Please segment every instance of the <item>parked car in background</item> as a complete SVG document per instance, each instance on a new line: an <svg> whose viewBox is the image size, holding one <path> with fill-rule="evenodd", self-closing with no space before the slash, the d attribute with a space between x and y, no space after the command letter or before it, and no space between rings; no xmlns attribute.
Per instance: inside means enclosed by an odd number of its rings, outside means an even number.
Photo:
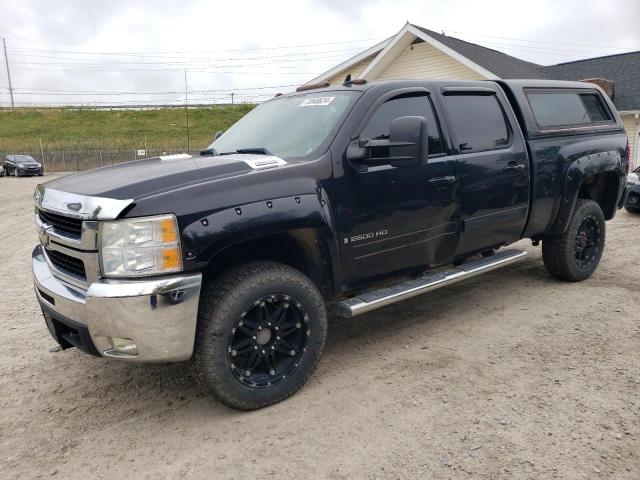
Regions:
<svg viewBox="0 0 640 480"><path fill-rule="evenodd" d="M3 165L0 165L0 177L4 176L4 169Z"/></svg>
<svg viewBox="0 0 640 480"><path fill-rule="evenodd" d="M637 214L640 213L640 166L631 173L627 175L627 185L628 195L625 204L625 208L628 212Z"/></svg>
<svg viewBox="0 0 640 480"><path fill-rule="evenodd" d="M43 175L43 169L42 165L29 155L17 154L19 155L7 155L3 164L6 175L21 176L32 176L36 175L41 176Z"/></svg>

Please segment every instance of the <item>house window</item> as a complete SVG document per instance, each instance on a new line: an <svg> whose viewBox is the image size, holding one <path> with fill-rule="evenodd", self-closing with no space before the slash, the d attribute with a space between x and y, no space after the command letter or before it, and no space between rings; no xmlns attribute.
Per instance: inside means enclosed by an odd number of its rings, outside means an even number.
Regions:
<svg viewBox="0 0 640 480"><path fill-rule="evenodd" d="M432 106L427 95L403 95L391 99L382 104L376 111L370 119L360 136L363 139L367 139L376 140L389 138L391 124L394 119L405 116L418 116L425 117L427 122L428 136L428 147L429 155L442 154L444 150L438 126Z"/></svg>
<svg viewBox="0 0 640 480"><path fill-rule="evenodd" d="M561 127L587 125L595 123L611 121L611 117L598 94L594 93L564 92L546 92L532 93L527 94L536 122L542 127Z"/></svg>
<svg viewBox="0 0 640 480"><path fill-rule="evenodd" d="M490 150L503 147L509 145L509 130L502 110L495 95L459 94L461 95L445 95L451 128L456 139L458 150L462 152Z"/></svg>

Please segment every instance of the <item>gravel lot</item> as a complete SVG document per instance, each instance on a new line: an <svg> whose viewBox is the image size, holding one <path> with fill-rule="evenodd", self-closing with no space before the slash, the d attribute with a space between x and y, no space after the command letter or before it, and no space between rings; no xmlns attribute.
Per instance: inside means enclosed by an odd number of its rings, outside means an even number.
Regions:
<svg viewBox="0 0 640 480"><path fill-rule="evenodd" d="M94 358L73 349L55 353L32 290L29 253L36 240L30 197L39 178L0 178L0 478L173 478L264 478L393 479L402 478L453 479L640 478L640 218L623 211L609 224L607 245L601 266L590 280L576 285L551 280L542 264L540 249L521 243L531 254L524 261L455 286L348 321L332 320L326 354L308 385L291 399L261 411L242 413L225 408L193 385L186 365L133 365Z"/></svg>

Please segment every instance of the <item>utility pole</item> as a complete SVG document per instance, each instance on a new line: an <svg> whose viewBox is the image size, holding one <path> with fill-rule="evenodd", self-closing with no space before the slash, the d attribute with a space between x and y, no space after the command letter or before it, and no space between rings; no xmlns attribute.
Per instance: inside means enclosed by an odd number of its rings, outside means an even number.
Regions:
<svg viewBox="0 0 640 480"><path fill-rule="evenodd" d="M234 102L234 93L231 93L231 103L233 106Z"/></svg>
<svg viewBox="0 0 640 480"><path fill-rule="evenodd" d="M11 105L12 109L15 108L14 101L13 91L10 73L8 58L7 54L6 41L4 37L3 40L3 44L5 60L9 87L11 101Z"/></svg>
<svg viewBox="0 0 640 480"><path fill-rule="evenodd" d="M186 113L187 133L187 153L189 153L190 147L190 135L189 122L188 99L188 93L187 74L187 70L186 67L184 71L185 93L185 109Z"/></svg>

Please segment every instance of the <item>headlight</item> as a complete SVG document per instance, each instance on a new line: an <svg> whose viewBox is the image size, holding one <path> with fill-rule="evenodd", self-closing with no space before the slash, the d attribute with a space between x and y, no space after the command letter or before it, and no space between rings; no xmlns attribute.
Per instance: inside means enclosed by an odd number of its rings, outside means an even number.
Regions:
<svg viewBox="0 0 640 480"><path fill-rule="evenodd" d="M24 166L24 164L20 163L18 165L19 168L23 168Z"/></svg>
<svg viewBox="0 0 640 480"><path fill-rule="evenodd" d="M109 221L101 222L99 228L101 269L104 276L114 277L146 276L182 271L182 260L180 242L176 218L172 215L159 215L159 216L135 218L116 221Z"/></svg>
<svg viewBox="0 0 640 480"><path fill-rule="evenodd" d="M629 173L627 176L627 183L629 184L636 185L640 185L640 177L638 174L634 173Z"/></svg>

